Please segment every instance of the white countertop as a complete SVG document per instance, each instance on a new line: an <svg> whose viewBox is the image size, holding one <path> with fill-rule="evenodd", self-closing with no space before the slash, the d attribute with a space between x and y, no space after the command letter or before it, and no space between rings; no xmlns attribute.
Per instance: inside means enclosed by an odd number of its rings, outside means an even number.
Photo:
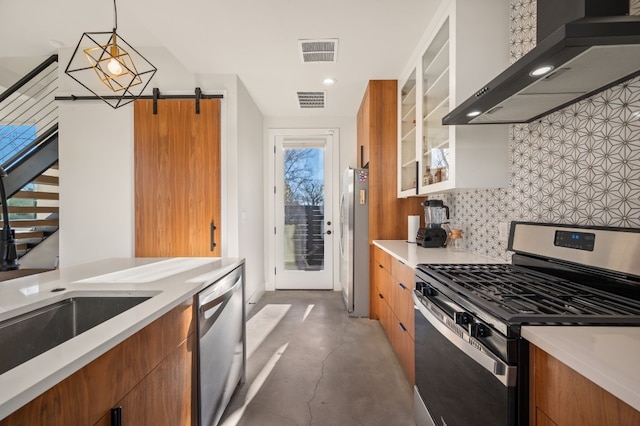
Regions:
<svg viewBox="0 0 640 426"><path fill-rule="evenodd" d="M210 258L175 258L169 259L147 258L121 258L106 260L0 282L0 321L4 320L46 305L75 296L108 295L154 296L123 313L0 375L0 420L106 352L243 263L244 259ZM63 291L51 292L63 287Z"/></svg>
<svg viewBox="0 0 640 426"><path fill-rule="evenodd" d="M419 263L481 263L485 264L498 263L507 263L503 260L489 257L473 253L463 249L445 248L425 248L413 243L409 243L403 240L374 240L373 244L382 249L407 265L414 269Z"/></svg>
<svg viewBox="0 0 640 426"><path fill-rule="evenodd" d="M640 327L537 326L523 326L521 335L530 342L636 409L640 411Z"/></svg>

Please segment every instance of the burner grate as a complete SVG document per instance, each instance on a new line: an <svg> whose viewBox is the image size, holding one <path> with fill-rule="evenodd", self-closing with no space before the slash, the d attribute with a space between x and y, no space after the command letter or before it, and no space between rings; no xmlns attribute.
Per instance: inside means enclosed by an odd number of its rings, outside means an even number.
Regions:
<svg viewBox="0 0 640 426"><path fill-rule="evenodd" d="M588 286L561 278L539 273L508 264L426 264L418 266L421 270L464 297L472 296L489 306L504 311L503 317L520 316L550 316L556 317L591 316L600 318L609 317L640 316L640 302L620 296L595 289Z"/></svg>

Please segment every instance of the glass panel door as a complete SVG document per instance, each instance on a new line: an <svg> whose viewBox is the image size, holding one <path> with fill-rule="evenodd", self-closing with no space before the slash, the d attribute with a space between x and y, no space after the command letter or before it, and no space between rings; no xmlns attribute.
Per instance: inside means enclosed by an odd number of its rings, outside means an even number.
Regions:
<svg viewBox="0 0 640 426"><path fill-rule="evenodd" d="M423 130L421 172L422 179L421 183L422 187L447 181L449 177L450 152L449 133L450 126L442 126L442 119L449 111L450 102L449 95L449 77L450 73L449 62L449 23L447 19L422 57L423 67Z"/></svg>
<svg viewBox="0 0 640 426"><path fill-rule="evenodd" d="M417 100L416 91L416 71L414 70L403 86L400 92L401 99L400 118L401 122L400 135L400 147L399 151L400 163L400 194L405 195L412 195L416 193L417 186L416 143L417 129L416 122L417 118L416 109Z"/></svg>
<svg viewBox="0 0 640 426"><path fill-rule="evenodd" d="M326 138L332 138L327 134L324 138L316 138L288 140L279 136L277 142L276 191L276 289L332 289L332 259L331 182L330 168L331 157Z"/></svg>

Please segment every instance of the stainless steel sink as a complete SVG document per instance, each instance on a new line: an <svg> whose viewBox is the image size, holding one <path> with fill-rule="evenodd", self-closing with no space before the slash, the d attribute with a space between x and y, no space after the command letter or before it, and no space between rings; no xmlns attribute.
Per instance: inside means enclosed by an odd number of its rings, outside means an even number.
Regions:
<svg viewBox="0 0 640 426"><path fill-rule="evenodd" d="M149 299L151 297L125 296L84 296L69 298L4 321L0 323L0 375L23 363L129 309Z"/></svg>

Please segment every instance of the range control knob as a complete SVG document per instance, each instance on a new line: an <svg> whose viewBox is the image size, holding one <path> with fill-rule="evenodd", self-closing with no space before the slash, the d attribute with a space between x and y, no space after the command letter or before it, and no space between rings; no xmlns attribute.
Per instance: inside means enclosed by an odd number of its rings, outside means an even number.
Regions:
<svg viewBox="0 0 640 426"><path fill-rule="evenodd" d="M454 319L456 324L463 325L471 324L473 322L473 318L469 313L465 312L456 312L454 315Z"/></svg>
<svg viewBox="0 0 640 426"><path fill-rule="evenodd" d="M491 331L489 327L483 324L477 323L475 323L470 325L470 334L471 336L476 338L483 337L487 337L491 335Z"/></svg>
<svg viewBox="0 0 640 426"><path fill-rule="evenodd" d="M437 295L436 291L431 287L425 283L423 283L421 290L422 294L425 296L429 296L433 297Z"/></svg>

